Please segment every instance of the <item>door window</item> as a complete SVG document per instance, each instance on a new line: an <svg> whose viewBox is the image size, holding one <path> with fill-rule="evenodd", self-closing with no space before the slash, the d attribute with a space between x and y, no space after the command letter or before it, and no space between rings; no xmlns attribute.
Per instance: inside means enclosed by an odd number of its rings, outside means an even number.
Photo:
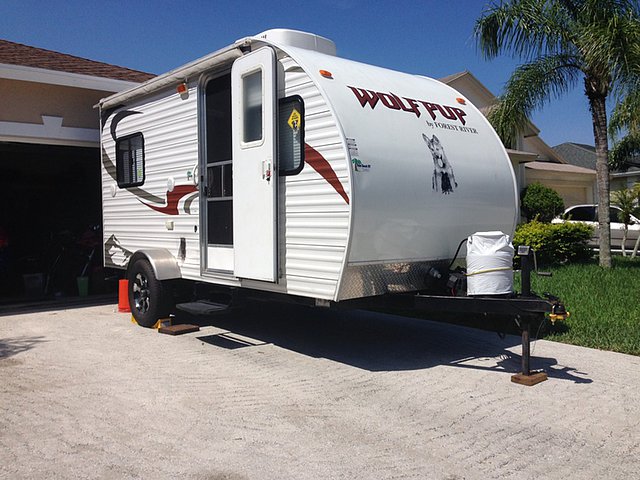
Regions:
<svg viewBox="0 0 640 480"><path fill-rule="evenodd" d="M243 77L243 116L244 120L243 131L243 143L249 143L259 141L263 139L263 99L262 76L262 71L261 69L248 74Z"/></svg>

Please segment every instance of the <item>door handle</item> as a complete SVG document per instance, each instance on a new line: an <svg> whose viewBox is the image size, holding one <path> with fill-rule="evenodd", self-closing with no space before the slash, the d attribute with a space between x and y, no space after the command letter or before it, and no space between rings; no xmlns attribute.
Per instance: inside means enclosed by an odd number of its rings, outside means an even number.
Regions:
<svg viewBox="0 0 640 480"><path fill-rule="evenodd" d="M272 174L271 167L271 161L272 160L268 159L262 161L262 179L265 180L269 182L271 179Z"/></svg>
<svg viewBox="0 0 640 480"><path fill-rule="evenodd" d="M198 187L199 181L198 177L199 171L199 164L200 163L196 162L192 169L188 171L187 172L187 180L191 180L194 185Z"/></svg>

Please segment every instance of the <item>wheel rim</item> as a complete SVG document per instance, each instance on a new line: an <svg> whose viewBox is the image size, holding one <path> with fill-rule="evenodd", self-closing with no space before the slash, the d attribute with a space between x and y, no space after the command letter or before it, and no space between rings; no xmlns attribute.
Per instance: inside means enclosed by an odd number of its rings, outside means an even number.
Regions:
<svg viewBox="0 0 640 480"><path fill-rule="evenodd" d="M142 273L137 273L134 280L133 285L133 293L134 305L137 311L143 314L149 310L150 306L150 293L149 289L148 280L146 276Z"/></svg>

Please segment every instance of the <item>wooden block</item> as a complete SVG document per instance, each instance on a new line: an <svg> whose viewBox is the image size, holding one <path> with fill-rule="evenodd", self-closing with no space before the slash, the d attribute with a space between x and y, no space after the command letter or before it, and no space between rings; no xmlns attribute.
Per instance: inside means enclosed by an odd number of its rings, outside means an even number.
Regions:
<svg viewBox="0 0 640 480"><path fill-rule="evenodd" d="M173 325L159 328L157 332L170 335L179 335L199 331L199 326L190 324L176 324L178 325Z"/></svg>
<svg viewBox="0 0 640 480"><path fill-rule="evenodd" d="M523 375L522 373L516 374L511 376L511 381L515 383L527 386L532 386L542 382L548 379L547 373L543 372L537 372L529 375Z"/></svg>

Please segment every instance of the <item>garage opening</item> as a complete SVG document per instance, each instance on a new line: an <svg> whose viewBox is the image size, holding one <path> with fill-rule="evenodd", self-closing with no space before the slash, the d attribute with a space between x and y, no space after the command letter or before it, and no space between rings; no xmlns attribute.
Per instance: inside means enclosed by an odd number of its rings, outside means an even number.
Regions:
<svg viewBox="0 0 640 480"><path fill-rule="evenodd" d="M106 292L102 262L100 154L98 148L89 148L0 142L0 301L6 303L14 300L67 297Z"/></svg>

